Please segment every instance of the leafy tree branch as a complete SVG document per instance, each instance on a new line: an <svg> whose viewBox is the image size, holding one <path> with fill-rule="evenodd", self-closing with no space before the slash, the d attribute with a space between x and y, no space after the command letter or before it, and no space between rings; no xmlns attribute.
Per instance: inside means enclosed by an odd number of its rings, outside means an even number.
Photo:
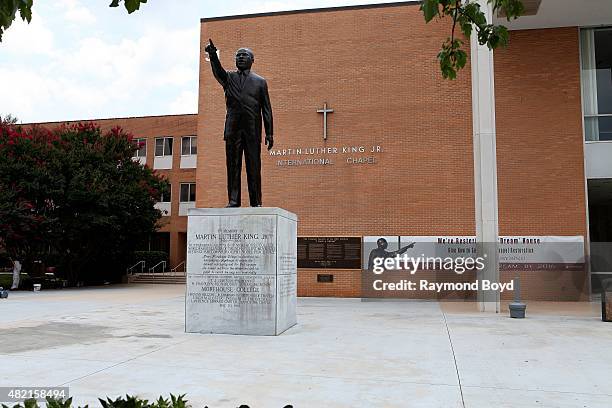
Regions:
<svg viewBox="0 0 612 408"><path fill-rule="evenodd" d="M30 23L32 19L32 14L33 0L0 0L0 43L2 40L2 35L12 24L17 16L17 12L22 20ZM147 3L147 0L112 0L110 7L119 7L120 3L123 2L125 8L130 14L139 9L141 4Z"/></svg>
<svg viewBox="0 0 612 408"><path fill-rule="evenodd" d="M485 14L481 9L480 4L473 0L423 0L420 8L424 15L425 21L428 23L437 17L441 19L446 17L451 18L453 22L450 35L444 42L437 56L442 74L445 79L456 79L458 71L465 67L467 60L467 53L463 48L464 40L456 38L456 30L458 26L465 38L469 39L475 29L479 45L487 45L489 49L495 49L501 46L505 47L508 43L509 35L507 27L488 22ZM487 0L487 4L492 4L493 14L502 15L509 21L517 18L524 13L524 6L521 0Z"/></svg>

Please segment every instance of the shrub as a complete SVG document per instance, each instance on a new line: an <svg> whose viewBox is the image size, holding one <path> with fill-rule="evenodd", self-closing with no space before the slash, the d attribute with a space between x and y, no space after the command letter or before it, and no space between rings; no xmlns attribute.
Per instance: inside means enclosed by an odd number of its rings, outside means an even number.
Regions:
<svg viewBox="0 0 612 408"><path fill-rule="evenodd" d="M12 285L13 279L12 271L11 273L0 273L0 286L6 289L10 289ZM20 277L19 289L32 289L32 280L28 274L22 273L21 272Z"/></svg>
<svg viewBox="0 0 612 408"><path fill-rule="evenodd" d="M103 408L190 408L191 406L185 398L185 394L176 396L170 393L170 399L165 399L161 396L155 401L150 402L135 396L126 395L124 400L123 396L113 400L109 398L99 400ZM72 398L65 400L47 397L46 402L47 408L72 408ZM11 408L40 408L36 400L32 399L25 401L23 405L17 404ZM249 405L242 405L238 408L249 408ZM293 408L293 405L287 405L283 408ZM3 404L1 408L10 408ZM87 404L86 406L81 408L88 408ZM208 408L206 405L204 408Z"/></svg>
<svg viewBox="0 0 612 408"><path fill-rule="evenodd" d="M109 398L99 400L103 408L188 408L187 401L184 399L185 395L174 396L173 394L170 394L170 399L164 399L161 395L156 401L150 402L135 396L126 395L124 400L123 396L113 400ZM46 402L47 408L72 408L72 397L66 400L47 397ZM35 399L25 400L23 404L15 404L12 408L41 408ZM3 404L1 408L10 408ZM87 404L86 406L81 408L88 408Z"/></svg>

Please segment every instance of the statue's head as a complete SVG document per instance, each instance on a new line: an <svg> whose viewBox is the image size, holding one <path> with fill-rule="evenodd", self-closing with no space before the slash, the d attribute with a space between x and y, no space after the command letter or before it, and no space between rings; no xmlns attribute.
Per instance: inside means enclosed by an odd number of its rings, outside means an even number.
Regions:
<svg viewBox="0 0 612 408"><path fill-rule="evenodd" d="M236 51L236 67L241 71L250 69L254 61L254 54L251 49L247 48L241 48Z"/></svg>
<svg viewBox="0 0 612 408"><path fill-rule="evenodd" d="M386 249L388 246L387 240L384 238L380 238L377 240L377 244L378 248L382 249Z"/></svg>

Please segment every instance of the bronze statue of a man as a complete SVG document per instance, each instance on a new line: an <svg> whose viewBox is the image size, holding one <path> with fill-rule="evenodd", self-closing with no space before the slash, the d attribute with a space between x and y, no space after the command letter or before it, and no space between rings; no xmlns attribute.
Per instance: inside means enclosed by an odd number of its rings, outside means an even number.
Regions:
<svg viewBox="0 0 612 408"><path fill-rule="evenodd" d="M238 48L235 57L237 71L225 71L221 64L217 55L217 49L209 38L209 43L205 48L210 60L212 71L214 76L224 89L226 101L226 116L224 134L226 153L227 183L228 193L228 207L241 207L241 172L243 151L245 159L250 204L253 208L262 206L261 189L261 148L262 118L266 134L265 142L269 151L273 145L273 118L266 80L250 70L254 60L254 54L249 48Z"/></svg>

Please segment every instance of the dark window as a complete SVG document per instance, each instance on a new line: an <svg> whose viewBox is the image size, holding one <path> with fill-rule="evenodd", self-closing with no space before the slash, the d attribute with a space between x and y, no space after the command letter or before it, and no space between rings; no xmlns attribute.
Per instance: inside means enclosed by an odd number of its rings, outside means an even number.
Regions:
<svg viewBox="0 0 612 408"><path fill-rule="evenodd" d="M196 187L195 183L181 183L180 188L180 202L195 202L196 200Z"/></svg>
<svg viewBox="0 0 612 408"><path fill-rule="evenodd" d="M197 154L197 138L194 136L188 136L182 138L182 145L181 154L184 155L193 155Z"/></svg>
<svg viewBox="0 0 612 408"><path fill-rule="evenodd" d="M171 156L172 154L173 138L169 137L165 138L164 139L164 155L167 156Z"/></svg>
<svg viewBox="0 0 612 408"><path fill-rule="evenodd" d="M163 156L163 139L161 138L156 138L155 141L155 155L156 157L161 156Z"/></svg>
<svg viewBox="0 0 612 408"><path fill-rule="evenodd" d="M137 139L133 139L135 146L139 149L134 153L134 157L146 157L147 146L146 145L146 139L144 138L135 138Z"/></svg>
<svg viewBox="0 0 612 408"><path fill-rule="evenodd" d="M163 192L160 193L159 202L171 202L171 187L169 184L167 191Z"/></svg>
<svg viewBox="0 0 612 408"><path fill-rule="evenodd" d="M599 124L599 140L612 141L612 116L610 117L600 117L598 118Z"/></svg>
<svg viewBox="0 0 612 408"><path fill-rule="evenodd" d="M161 251L169 253L170 247L170 232L157 232L150 235L148 250L153 251ZM149 265L152 266L154 265Z"/></svg>
<svg viewBox="0 0 612 408"><path fill-rule="evenodd" d="M612 29L606 28L604 29L585 29L580 32L581 40L582 92L585 132L586 141L612 140Z"/></svg>
<svg viewBox="0 0 612 408"><path fill-rule="evenodd" d="M595 52L595 59L597 74L597 92L598 114L612 114L612 29L606 29L604 30L597 30L594 32Z"/></svg>
<svg viewBox="0 0 612 408"><path fill-rule="evenodd" d="M163 138L155 138L155 157L168 156L172 156L173 137L165 137Z"/></svg>

